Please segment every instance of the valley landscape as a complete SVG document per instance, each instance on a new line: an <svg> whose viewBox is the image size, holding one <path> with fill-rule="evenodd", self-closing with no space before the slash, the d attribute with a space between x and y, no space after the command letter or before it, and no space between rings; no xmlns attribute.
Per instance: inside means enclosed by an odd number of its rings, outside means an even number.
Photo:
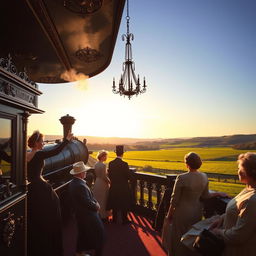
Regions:
<svg viewBox="0 0 256 256"><path fill-rule="evenodd" d="M146 172L160 175L164 175L181 173L186 171L186 167L183 160L185 155L189 152L195 152L201 156L203 164L200 170L208 175L210 183L209 185L210 189L225 192L231 196L233 196L240 192L244 186L239 182L237 175L237 158L239 154L251 151L256 151L256 134L251 134L247 135L236 135L213 137L180 138L168 139L146 139L109 137L77 136L81 140L86 139L88 149L93 152L92 157L96 158L97 151L104 149L109 151L108 162L115 158L114 148L117 144L121 144L125 145L125 149L124 160L128 162L129 166L136 167L138 171ZM61 139L63 136L50 135L46 135L44 140L50 140Z"/></svg>
<svg viewBox="0 0 256 256"><path fill-rule="evenodd" d="M210 181L209 189L225 192L231 196L233 196L240 192L243 186L237 179L237 163L236 161L239 154L255 150L251 146L256 142L256 135L231 135L233 136L213 137L207 137L183 139L171 139L146 141L137 141L136 143L125 145L126 151L124 155L124 160L127 161L130 166L135 167L140 171L162 175L186 172L186 167L183 160L185 154L192 151L200 155L203 161L203 166L199 169L203 172L207 173ZM102 149L110 150L108 160L108 162L115 158L115 154L113 151L116 145L106 144L108 145L100 144L87 144L90 150L94 149L93 157L96 157L97 150ZM249 148L245 148L247 144Z"/></svg>

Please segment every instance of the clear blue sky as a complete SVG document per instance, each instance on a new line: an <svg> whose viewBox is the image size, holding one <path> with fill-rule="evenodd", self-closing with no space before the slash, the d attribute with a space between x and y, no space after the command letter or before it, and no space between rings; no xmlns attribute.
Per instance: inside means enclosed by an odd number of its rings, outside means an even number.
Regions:
<svg viewBox="0 0 256 256"><path fill-rule="evenodd" d="M79 135L159 138L168 137L218 136L223 135L256 133L256 32L256 0L164 0L160 1L146 0L130 0L130 31L134 34L135 38L132 44L136 71L141 77L146 76L148 91L144 94L130 100L112 94L111 89L113 76L119 79L124 58L124 43L121 39L121 35L126 32L125 19L125 10L116 46L111 64L104 72L88 81L88 89L82 92L74 88L71 84L65 85L39 85L44 95L39 98L39 106L47 112L42 117L30 117L29 132L41 127L44 134L60 134L62 130L58 122L59 117L68 113L76 117L77 121L73 131ZM70 104L65 100L52 105L56 98L70 98ZM44 119L51 120L52 126L45 125Z"/></svg>

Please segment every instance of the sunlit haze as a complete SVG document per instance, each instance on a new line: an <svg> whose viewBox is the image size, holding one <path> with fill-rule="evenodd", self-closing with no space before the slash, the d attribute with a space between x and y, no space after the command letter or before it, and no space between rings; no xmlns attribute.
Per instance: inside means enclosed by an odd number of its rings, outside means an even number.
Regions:
<svg viewBox="0 0 256 256"><path fill-rule="evenodd" d="M112 60L108 68L100 74L87 80L88 84L79 88L72 83L60 84L39 84L39 89L44 93L39 98L39 108L46 112L41 115L32 115L29 119L29 134L34 130L38 129L45 134L57 135L62 133L62 126L58 119L62 116L68 114L74 116L76 120L73 131L76 135L114 137L155 138L164 138L206 136L219 136L223 135L256 133L256 121L255 117L256 103L255 97L256 93L256 0L166 0L159 2L151 0L131 0L130 5L130 30L135 37L132 43L133 57L136 67L135 71L141 78L145 75L148 86L147 92L131 99L121 97L112 93L112 81L114 76L119 81L124 59L124 43L121 39L121 35L126 32L125 21L125 15L121 25Z"/></svg>

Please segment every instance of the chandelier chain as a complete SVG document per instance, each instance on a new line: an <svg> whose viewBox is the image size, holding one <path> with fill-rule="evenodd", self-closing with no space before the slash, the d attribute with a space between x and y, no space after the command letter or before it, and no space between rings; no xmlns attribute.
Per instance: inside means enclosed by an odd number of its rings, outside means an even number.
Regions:
<svg viewBox="0 0 256 256"><path fill-rule="evenodd" d="M126 17L127 25L127 36L130 32L129 31L129 24L130 20L129 11L129 0L127 0L127 13Z"/></svg>

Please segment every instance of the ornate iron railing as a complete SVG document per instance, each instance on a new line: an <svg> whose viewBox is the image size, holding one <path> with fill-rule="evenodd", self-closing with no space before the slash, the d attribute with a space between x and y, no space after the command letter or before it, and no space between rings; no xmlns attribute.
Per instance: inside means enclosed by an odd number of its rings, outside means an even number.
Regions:
<svg viewBox="0 0 256 256"><path fill-rule="evenodd" d="M172 192L175 180L177 176L176 174L163 176L138 172L133 170L134 175L131 183L131 189L132 193L133 205L132 210L137 213L144 216L148 217L154 220L157 214L158 209L161 202L164 196L165 191L169 194L165 196L164 200L169 200ZM209 217L215 214L222 214L225 210L227 202L231 199L225 198L212 198L203 201L204 207L204 216ZM168 202L165 204L168 205Z"/></svg>
<svg viewBox="0 0 256 256"><path fill-rule="evenodd" d="M131 186L133 202L133 208L132 206L133 211L148 217L155 218L156 214L164 193L168 187L172 192L173 185L177 175L170 175L164 176L149 174L138 172L134 172L133 178L131 182Z"/></svg>

